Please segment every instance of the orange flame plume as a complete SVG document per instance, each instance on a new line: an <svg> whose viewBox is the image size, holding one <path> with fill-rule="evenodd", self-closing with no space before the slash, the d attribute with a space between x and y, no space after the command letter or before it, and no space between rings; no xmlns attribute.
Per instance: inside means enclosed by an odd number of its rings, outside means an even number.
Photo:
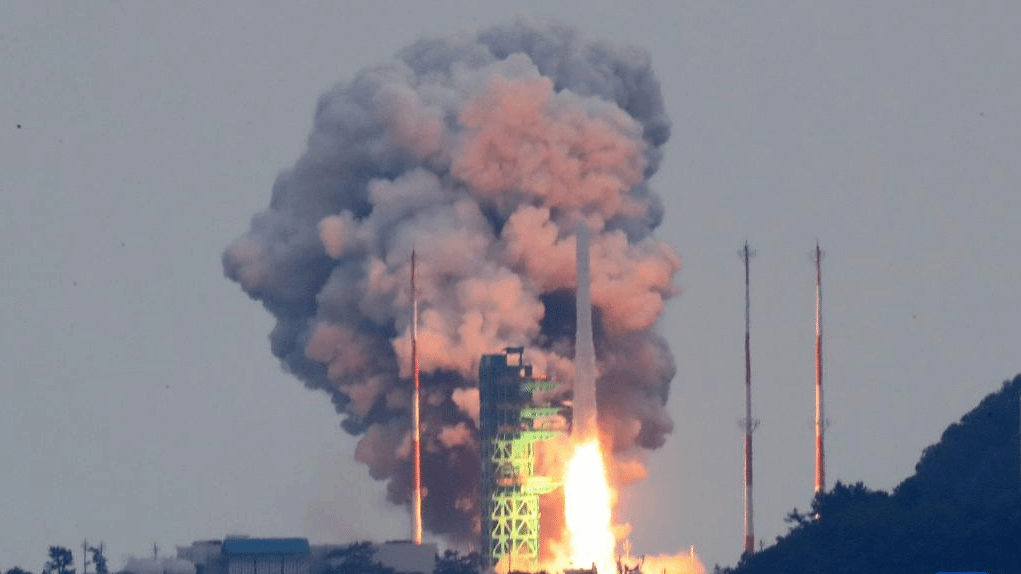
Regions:
<svg viewBox="0 0 1021 574"><path fill-rule="evenodd" d="M594 564L600 574L612 574L616 572L614 553L615 545L611 516L612 496L598 438L593 438L576 445L573 455L566 468L564 485L565 507L565 517L570 547L570 560L573 568L589 568Z"/></svg>

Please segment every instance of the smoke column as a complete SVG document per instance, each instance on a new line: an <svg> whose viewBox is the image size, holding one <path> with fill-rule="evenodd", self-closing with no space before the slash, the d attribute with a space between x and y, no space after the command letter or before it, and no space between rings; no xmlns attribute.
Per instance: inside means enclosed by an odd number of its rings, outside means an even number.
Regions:
<svg viewBox="0 0 1021 574"><path fill-rule="evenodd" d="M681 265L676 253L653 234L664 215L660 198L646 183L658 168L670 128L649 56L644 50L586 39L565 24L521 20L474 33L423 39L333 87L319 98L305 152L276 179L268 206L252 217L250 229L227 247L222 257L225 274L275 317L269 347L288 373L331 398L344 430L359 438L355 456L373 478L387 483L387 498L397 505L411 505L413 485L411 302L407 284L412 246L417 249L418 338L421 392L423 512L425 528L454 542L478 540L478 358L506 347L524 345L537 372L565 382L574 379L576 229L583 220L590 230L592 334L598 357L599 424L615 485L643 477L642 452L661 446L674 426L664 407L675 370L672 354L655 328Z"/></svg>
<svg viewBox="0 0 1021 574"><path fill-rule="evenodd" d="M595 356L592 333L591 314L589 231L585 222L580 222L576 231L577 275L576 314L576 338L575 345L573 403L573 426L572 433L575 439L580 439L595 436L597 428L597 418Z"/></svg>

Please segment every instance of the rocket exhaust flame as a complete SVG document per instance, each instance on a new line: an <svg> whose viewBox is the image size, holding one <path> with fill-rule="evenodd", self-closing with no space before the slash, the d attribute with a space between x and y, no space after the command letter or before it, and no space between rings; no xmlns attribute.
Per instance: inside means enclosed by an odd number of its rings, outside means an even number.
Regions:
<svg viewBox="0 0 1021 574"><path fill-rule="evenodd" d="M620 476L616 459L661 446L673 427L665 405L675 370L672 354L654 327L675 287L680 261L672 249L653 235L663 216L662 202L645 180L657 171L670 126L647 52L588 39L561 23L519 21L470 34L423 39L400 51L393 59L365 69L320 96L306 150L292 167L279 174L268 206L252 218L250 230L225 248L223 271L276 318L269 345L286 370L310 388L328 393L347 431L359 438L355 456L375 479L387 482L387 498L395 504L412 506L415 493L412 332L421 375L421 481L430 488L422 500L424 528L462 547L479 537L478 360L484 354L510 346L527 345L535 370L561 381L575 380L572 359L575 228L584 219L591 230L592 338L599 349L600 427L603 457L611 478ZM417 245L416 287L421 303L415 328L407 284L411 246Z"/></svg>
<svg viewBox="0 0 1021 574"><path fill-rule="evenodd" d="M574 454L567 467L565 479L565 515L571 553L571 560L573 568L587 568L595 565L600 574L615 574L615 540L612 525L612 495L608 482L598 439L594 437L575 445Z"/></svg>

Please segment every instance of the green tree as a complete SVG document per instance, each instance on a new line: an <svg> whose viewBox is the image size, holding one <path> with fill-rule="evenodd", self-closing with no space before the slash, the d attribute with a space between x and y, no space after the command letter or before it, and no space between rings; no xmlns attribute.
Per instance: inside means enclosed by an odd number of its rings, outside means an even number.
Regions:
<svg viewBox="0 0 1021 574"><path fill-rule="evenodd" d="M107 560L104 554L104 547L102 543L97 547L91 546L87 549L91 555L91 563L95 565L96 569L96 574L108 574Z"/></svg>
<svg viewBox="0 0 1021 574"><path fill-rule="evenodd" d="M49 559L44 566L43 570L43 574L75 574L75 569L73 566L73 556L71 550L58 546L49 546Z"/></svg>
<svg viewBox="0 0 1021 574"><path fill-rule="evenodd" d="M480 557L479 553L475 552L463 555L456 551L447 549L442 556L436 555L436 565L433 574L478 574L480 571Z"/></svg>
<svg viewBox="0 0 1021 574"><path fill-rule="evenodd" d="M328 554L327 559L336 564L327 569L326 574L396 574L394 570L383 565L375 558L375 549L370 542L351 543L346 547Z"/></svg>
<svg viewBox="0 0 1021 574"><path fill-rule="evenodd" d="M793 511L786 516L791 531L758 553L743 555L735 568L716 569L719 574L860 574L902 574L906 572L1021 572L1021 490L1019 482L1019 402L1021 395L1021 374L945 430L940 442L924 450L915 472L891 493L869 489L863 484L836 483L831 490L816 495L808 512Z"/></svg>

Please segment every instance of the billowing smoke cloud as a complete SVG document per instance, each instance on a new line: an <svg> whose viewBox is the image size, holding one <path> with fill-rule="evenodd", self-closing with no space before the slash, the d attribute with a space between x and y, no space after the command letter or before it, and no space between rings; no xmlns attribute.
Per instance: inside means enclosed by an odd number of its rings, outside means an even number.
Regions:
<svg viewBox="0 0 1021 574"><path fill-rule="evenodd" d="M269 207L253 217L250 230L225 249L224 272L276 317L277 323L270 336L272 353L308 387L329 393L347 431L360 437L355 456L375 479L388 481L388 499L403 505L410 499L410 252L419 253L419 347L423 386L425 526L456 541L478 536L477 366L480 355L523 344L536 371L571 382L575 315L575 229L583 218L590 229L593 320L599 375L600 428L622 464L615 471L618 481L641 474L640 449L660 447L673 425L664 407L675 368L665 341L653 331L681 264L675 253L651 234L663 218L661 202L645 181L657 170L670 127L647 52L586 39L562 24L519 21L471 35L419 40L382 64L365 69L320 97L306 152L275 182Z"/></svg>

